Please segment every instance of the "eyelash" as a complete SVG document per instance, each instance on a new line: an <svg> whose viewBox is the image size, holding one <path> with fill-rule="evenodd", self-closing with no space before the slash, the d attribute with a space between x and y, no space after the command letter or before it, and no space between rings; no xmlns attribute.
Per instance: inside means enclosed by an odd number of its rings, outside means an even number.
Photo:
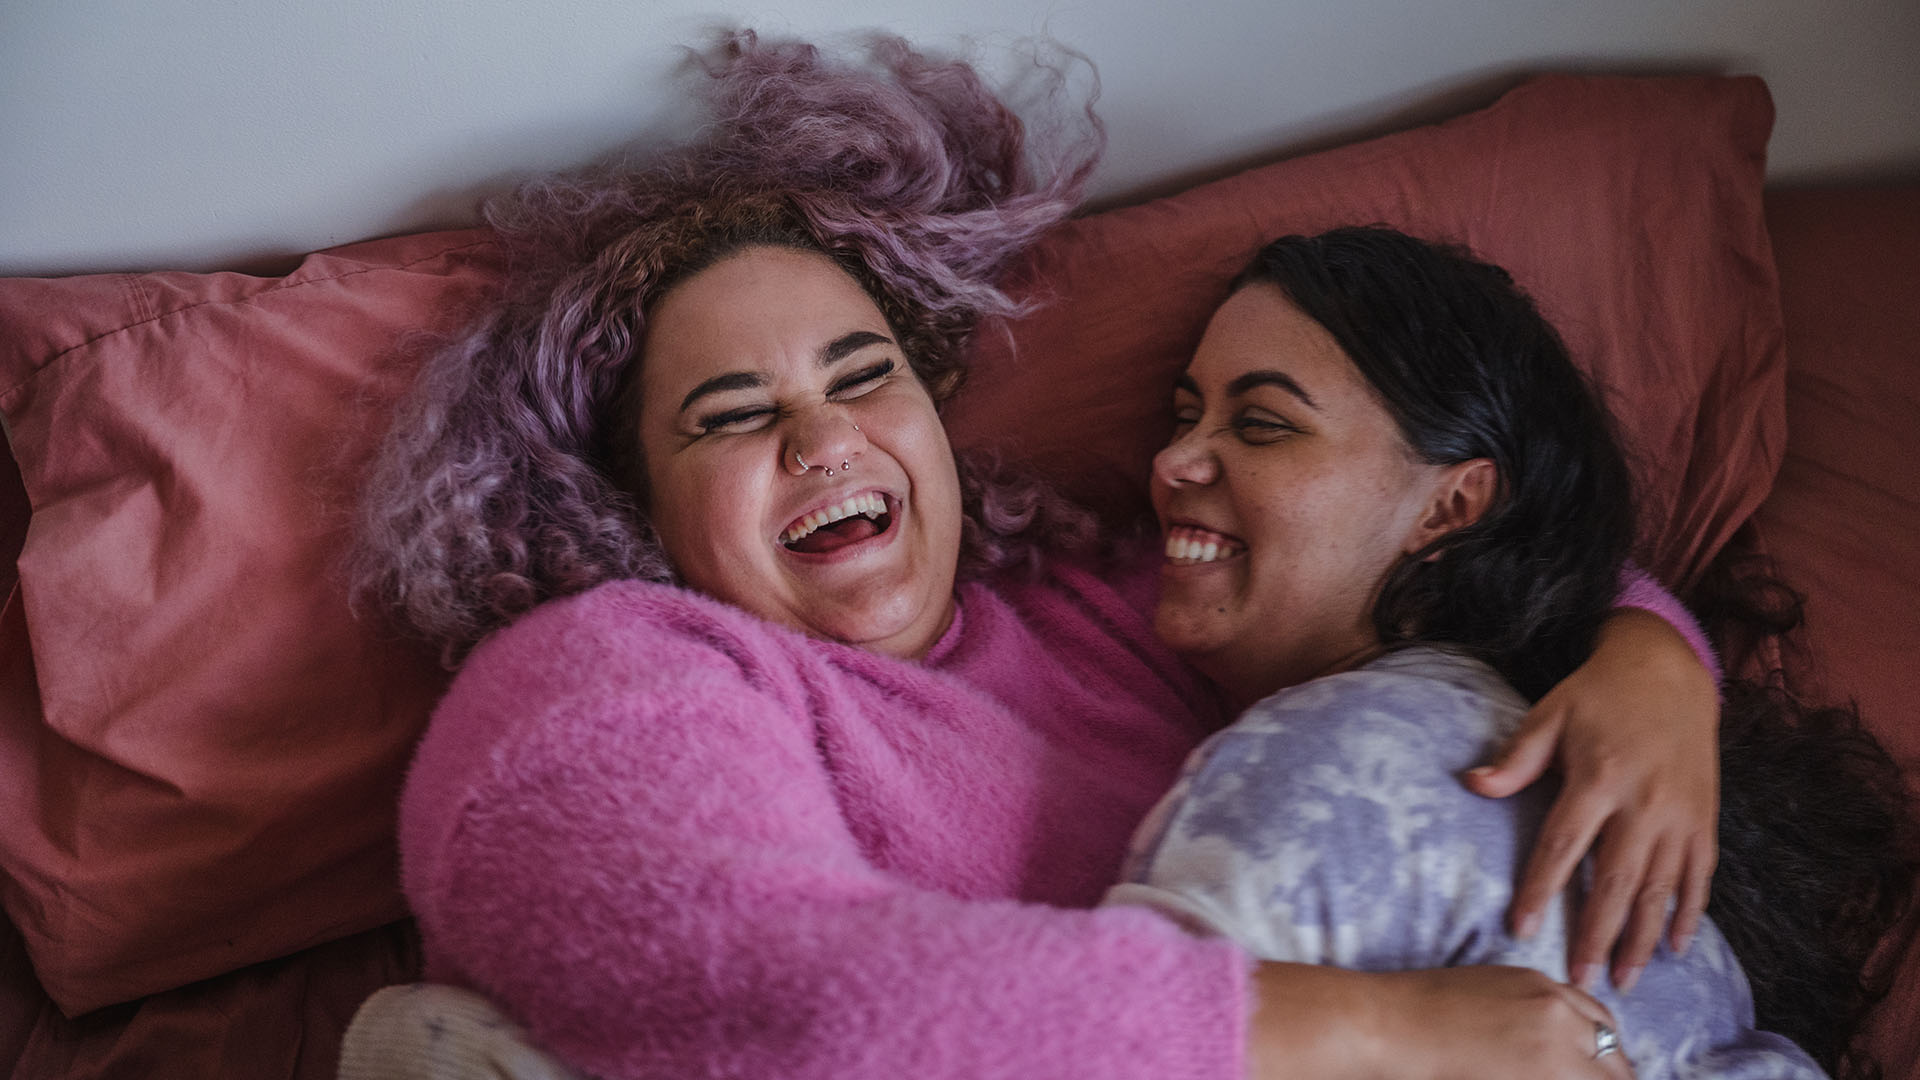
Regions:
<svg viewBox="0 0 1920 1080"><path fill-rule="evenodd" d="M870 366L842 380L831 387L828 392L829 397L840 395L850 389L876 384L880 380L894 372L896 364L889 359Z"/></svg>
<svg viewBox="0 0 1920 1080"><path fill-rule="evenodd" d="M889 359L869 366L831 385L826 394L831 399L848 400L863 396L896 370L895 362ZM702 435L717 433L722 429L745 423L778 412L775 408L767 406L753 406L703 417L698 428ZM853 389L860 392L849 394Z"/></svg>
<svg viewBox="0 0 1920 1080"><path fill-rule="evenodd" d="M1283 436L1297 433L1301 430L1294 425L1281 420L1256 418L1243 413L1232 420L1230 426L1245 441L1257 442L1276 441ZM1175 409L1174 424L1176 432L1185 431L1198 423L1201 413L1197 407Z"/></svg>

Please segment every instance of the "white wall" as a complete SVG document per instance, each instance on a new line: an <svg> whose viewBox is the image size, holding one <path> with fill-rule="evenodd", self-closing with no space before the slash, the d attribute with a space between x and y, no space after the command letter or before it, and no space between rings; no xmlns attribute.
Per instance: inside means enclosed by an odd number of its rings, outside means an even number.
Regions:
<svg viewBox="0 0 1920 1080"><path fill-rule="evenodd" d="M1517 71L1546 68L1755 72L1769 80L1779 111L1770 174L1777 183L1920 173L1920 2L1898 0L1045 0L552 0L0 0L0 274L49 274L114 269L284 266L288 255L324 245L469 220L475 197L528 172L580 163L636 136L669 136L687 123L673 76L681 43L700 42L715 25L746 25L815 37L880 26L949 49L976 40L988 57L1017 37L1049 30L1099 63L1112 144L1094 194L1111 199L1137 195L1330 138L1430 118L1437 109L1477 103Z"/></svg>

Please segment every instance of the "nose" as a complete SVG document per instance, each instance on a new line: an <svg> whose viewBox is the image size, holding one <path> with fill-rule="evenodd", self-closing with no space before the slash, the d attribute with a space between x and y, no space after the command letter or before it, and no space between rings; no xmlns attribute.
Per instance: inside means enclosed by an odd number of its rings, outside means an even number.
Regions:
<svg viewBox="0 0 1920 1080"><path fill-rule="evenodd" d="M1219 464L1217 458L1192 428L1176 435L1170 443L1156 454L1153 460L1153 477L1156 482L1171 488L1210 484L1219 477Z"/></svg>
<svg viewBox="0 0 1920 1080"><path fill-rule="evenodd" d="M842 407L832 404L809 410L795 417L783 446L783 465L791 475L804 476L812 469L823 469L828 476L856 467L860 456L869 445L865 434Z"/></svg>

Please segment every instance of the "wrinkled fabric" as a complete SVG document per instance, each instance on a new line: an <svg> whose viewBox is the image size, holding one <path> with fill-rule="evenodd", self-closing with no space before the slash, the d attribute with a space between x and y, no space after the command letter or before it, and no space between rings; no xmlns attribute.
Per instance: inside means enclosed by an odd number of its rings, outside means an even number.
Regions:
<svg viewBox="0 0 1920 1080"><path fill-rule="evenodd" d="M1483 799L1461 785L1460 773L1487 760L1517 729L1528 705L1493 669L1479 661L1432 646L1397 650L1356 669L1280 691L1258 703L1193 754L1175 785L1138 831L1122 884L1110 891L1106 902L1151 906L1202 932L1234 940L1262 959L1388 972L1474 964L1522 966L1567 982L1567 956L1578 897L1570 890L1548 909L1539 932L1523 941L1509 935L1505 917L1519 876L1556 791L1539 785L1507 799ZM1789 1039L1755 1029L1751 991L1729 944L1708 918L1685 955L1675 955L1662 943L1630 994L1599 988L1639 1080L1823 1080L1825 1073Z"/></svg>
<svg viewBox="0 0 1920 1080"><path fill-rule="evenodd" d="M401 338L452 317L492 279L485 235L468 232L411 237L311 256L286 278L166 273L0 281L0 401L33 514L18 559L18 584L0 612L0 821L0 898L22 934L45 989L70 1016L190 982L388 923L406 914L394 877L393 810L402 766L445 679L427 651L349 610L339 566L363 462L386 426L386 406L411 380Z"/></svg>

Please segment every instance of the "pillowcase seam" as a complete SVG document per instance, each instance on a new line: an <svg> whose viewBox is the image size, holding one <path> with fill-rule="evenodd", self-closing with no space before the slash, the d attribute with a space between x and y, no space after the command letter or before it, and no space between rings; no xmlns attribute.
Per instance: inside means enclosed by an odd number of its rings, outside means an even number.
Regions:
<svg viewBox="0 0 1920 1080"><path fill-rule="evenodd" d="M404 263L362 267L337 273L289 282L283 277L278 284L238 298L225 300L202 300L140 318L58 350L17 382L0 389L0 402L10 399L20 390L76 352L114 336L170 316L209 306L249 304L261 297L293 290L310 285L343 280L361 274L410 269L425 263L492 245L492 241L483 239L439 250ZM143 289L135 289L135 307L145 310L153 309Z"/></svg>

